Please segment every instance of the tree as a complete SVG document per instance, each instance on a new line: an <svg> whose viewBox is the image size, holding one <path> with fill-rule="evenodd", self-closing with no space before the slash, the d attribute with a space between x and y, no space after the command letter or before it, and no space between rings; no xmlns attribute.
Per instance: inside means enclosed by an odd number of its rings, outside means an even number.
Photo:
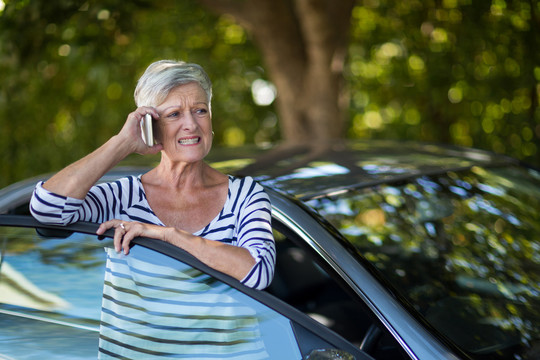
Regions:
<svg viewBox="0 0 540 360"><path fill-rule="evenodd" d="M325 143L332 140L344 137L348 102L344 100L344 89L343 72L347 50L351 14L355 0L270 0L248 1L224 0L199 0L210 9L222 13L230 14L251 33L261 52L271 80L276 85L278 94L277 104L283 141L291 143Z"/></svg>
<svg viewBox="0 0 540 360"><path fill-rule="evenodd" d="M209 73L214 85L213 112L216 144L230 146L274 143L324 145L336 138L388 138L439 142L478 147L510 155L540 166L540 53L536 49L540 48L540 2L529 0L400 0L182 0L86 1L0 0L0 152L0 187L26 177L58 169L92 151L119 128L134 105L132 94L136 79L151 61L166 58L174 58L202 64ZM269 79L277 89L277 102L263 104L253 99L254 85ZM296 151L289 146L285 154L286 158Z"/></svg>
<svg viewBox="0 0 540 360"><path fill-rule="evenodd" d="M269 142L279 139L275 115L271 106L254 106L250 90L253 80L266 79L258 52L246 39L245 31L229 17L212 15L195 1L162 1L158 4L147 0L120 2L113 0L80 3L67 0L48 2L37 0L21 1L7 1L4 9L0 8L0 128L0 187L28 177L60 169L95 149L121 128L127 114L134 109L133 92L136 80L152 61L165 58L179 59L202 64L209 73L214 85L215 142L224 145L239 145L245 142Z"/></svg>
<svg viewBox="0 0 540 360"><path fill-rule="evenodd" d="M540 58L538 33L540 29L540 4L531 0L494 0L486 2L473 2L465 0L422 1L414 0L393 1L383 0L344 1L306 0L270 0L248 1L222 0L199 0L209 8L217 12L230 14L251 33L260 50L270 77L278 89L278 110L283 140L290 143L306 142L316 144L342 137L371 137L413 139L473 146L507 154L537 164L540 150ZM344 92L344 82L352 96Z"/></svg>
<svg viewBox="0 0 540 360"><path fill-rule="evenodd" d="M539 165L540 131L540 47L540 2L528 0L501 0L481 1L459 0L404 0L400 1L380 0L365 0L353 10L351 38L345 77L352 91L350 137L411 139L471 146L509 155Z"/></svg>

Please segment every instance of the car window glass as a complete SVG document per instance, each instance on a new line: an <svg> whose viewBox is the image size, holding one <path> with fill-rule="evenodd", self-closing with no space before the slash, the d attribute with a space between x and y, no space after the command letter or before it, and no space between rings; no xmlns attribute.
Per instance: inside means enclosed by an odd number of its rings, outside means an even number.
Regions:
<svg viewBox="0 0 540 360"><path fill-rule="evenodd" d="M357 249L359 254L374 264L432 325L466 351L476 357L487 356L493 359L535 359L534 350L540 339L540 245L540 178L537 172L514 168L500 169L474 169L459 173L453 172L440 176L425 176L409 182L350 192L335 196L313 200L309 203L344 234Z"/></svg>
<svg viewBox="0 0 540 360"><path fill-rule="evenodd" d="M325 326L339 334L356 346L360 347L376 359L408 359L408 357L390 334L385 331L380 331L381 326L369 312L362 302L353 295L345 290L346 286L340 283L332 272L319 265L315 255L305 248L298 245L302 243L293 232L278 225L280 231L274 228L274 237L276 241L276 266L274 280L266 291L286 302Z"/></svg>
<svg viewBox="0 0 540 360"><path fill-rule="evenodd" d="M239 359L299 359L314 348L329 348L328 343L317 335L255 299L204 273L171 257L142 246L135 246L127 256L108 250L108 261L105 280L100 350L110 355L122 354L130 358L140 358L153 351L151 344L158 342L160 352L173 354L189 352L201 358L225 357Z"/></svg>
<svg viewBox="0 0 540 360"><path fill-rule="evenodd" d="M98 241L96 236L77 233L63 233L39 235L34 228L10 227L0 227L1 266L0 271L0 307L30 314L34 314L83 323L97 327L100 315L101 299L106 256L104 247L109 241Z"/></svg>
<svg viewBox="0 0 540 360"><path fill-rule="evenodd" d="M85 328L97 331L98 319L101 319L100 350L112 354L119 343L128 343L131 356L139 358L149 355L145 341L155 341L169 353L185 353L186 346L194 354L242 359L273 358L301 359L311 354L314 359L331 354L332 358L349 359L348 353L334 348L322 337L297 319L289 318L243 293L216 279L177 260L142 246L133 247L129 256L118 254L108 247L104 251L104 245L111 245L110 240L100 241L95 236L59 231L36 232L34 228L0 227L0 237L2 273L0 279L0 310L2 323L12 329L15 325L22 335L26 330L29 336L36 336L38 330L49 329L52 333L34 346L45 354L44 346L58 349L58 354L49 354L51 359L73 350L58 346L58 340L69 335L60 326L77 321ZM97 337L89 333L77 333L71 328L76 339L70 340L71 344L79 347L81 356L98 351ZM28 319L38 320L48 316L52 322L34 326L31 320L6 316L16 314L33 315ZM358 360L363 358L362 354L356 354ZM48 337L53 343L46 345ZM109 256L109 266L104 265Z"/></svg>

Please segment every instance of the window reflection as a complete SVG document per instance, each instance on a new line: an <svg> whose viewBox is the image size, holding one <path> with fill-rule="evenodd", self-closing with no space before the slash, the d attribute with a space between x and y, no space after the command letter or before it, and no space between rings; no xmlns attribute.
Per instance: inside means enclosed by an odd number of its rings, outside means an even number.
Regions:
<svg viewBox="0 0 540 360"><path fill-rule="evenodd" d="M312 162L305 167L297 169L293 173L289 175L285 175L278 178L280 181L292 179L306 179L336 175L344 175L349 173L349 169L334 163L318 162Z"/></svg>
<svg viewBox="0 0 540 360"><path fill-rule="evenodd" d="M0 275L0 303L5 310L15 305L16 310L31 314L44 311L49 314L40 313L40 315L60 319L89 324L97 327L100 315L101 301L101 292L103 287L104 267L106 256L103 248L109 241L98 241L96 236L81 234L66 234L66 236L43 236L38 234L35 229L2 227L0 231L1 260Z"/></svg>
<svg viewBox="0 0 540 360"><path fill-rule="evenodd" d="M105 280L100 338L100 352L136 358L146 357L148 353L173 354L180 356L196 355L202 358L260 359L265 358L299 358L300 356L292 328L288 319L237 290L194 268L168 256L141 246L132 247L128 257L109 248Z"/></svg>
<svg viewBox="0 0 540 360"><path fill-rule="evenodd" d="M490 169L475 168L466 172L434 177L422 177L406 184L379 187L310 201L310 205L314 207L343 233L365 258L372 262L391 282L398 291L402 292L426 319L465 350L475 355L490 354L491 358L512 359L531 359L535 357L526 352L539 341L540 305L540 181L537 173L526 172L520 169ZM520 354L515 356L513 347L518 347Z"/></svg>

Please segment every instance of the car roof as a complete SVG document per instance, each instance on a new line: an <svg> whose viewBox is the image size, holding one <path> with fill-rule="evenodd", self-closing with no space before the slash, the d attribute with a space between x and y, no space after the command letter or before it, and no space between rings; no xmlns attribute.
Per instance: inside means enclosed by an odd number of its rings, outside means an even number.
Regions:
<svg viewBox="0 0 540 360"><path fill-rule="evenodd" d="M263 185L301 200L307 200L346 191L350 189L400 181L413 177L461 170L477 166L488 167L516 163L516 160L489 152L475 149L424 143L383 140L338 141L330 145L298 145L262 147L213 148L206 161L215 168L225 173L237 176L252 176ZM34 187L38 181L48 178L51 174L47 174L18 182L0 190L0 214L10 212L15 208L27 206ZM100 181L112 181L123 176L141 174L149 170L160 158L139 156L125 161L104 176Z"/></svg>
<svg viewBox="0 0 540 360"><path fill-rule="evenodd" d="M339 142L326 146L316 146L312 145L280 147L265 150L255 149L243 155L239 150L235 153L220 152L217 158L213 159L213 166L219 168L223 165L225 172L241 175L251 175L264 185L304 201L349 190L386 183L394 183L414 177L439 174L447 172L468 169L474 166L488 167L518 164L517 160L483 150L436 144L383 140L358 141ZM235 169L226 169L227 165L237 165ZM227 159L235 159L219 161L220 156Z"/></svg>

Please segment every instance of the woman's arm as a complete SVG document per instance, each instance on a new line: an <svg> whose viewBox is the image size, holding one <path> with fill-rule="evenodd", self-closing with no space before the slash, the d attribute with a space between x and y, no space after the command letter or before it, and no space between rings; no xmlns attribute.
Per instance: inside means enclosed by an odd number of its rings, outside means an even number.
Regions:
<svg viewBox="0 0 540 360"><path fill-rule="evenodd" d="M179 247L185 250L202 262L212 268L235 278L240 281L244 279L256 263L256 261L248 249L223 243L219 241L206 239L175 228L167 228L163 233L163 240Z"/></svg>
<svg viewBox="0 0 540 360"><path fill-rule="evenodd" d="M89 197L89 191L101 177L127 155L133 152L144 154L149 153L155 153L161 150L162 146L147 147L142 140L140 132L140 120L144 114L149 113L153 116L157 114L154 108L140 108L128 115L126 122L120 132L95 151L60 171L44 183L40 182L36 187L30 202L30 212L39 222L64 225L80 220L95 221L103 221L102 204L110 200L106 196L115 196L114 187L98 190Z"/></svg>
<svg viewBox="0 0 540 360"><path fill-rule="evenodd" d="M273 278L276 252L271 223L271 206L268 196L259 184L252 187L252 191L246 199L240 209L238 227L238 241L236 245L230 245L216 240L212 240L197 236L176 228L151 225L135 222L127 222L115 219L102 223L97 232L98 236L111 228L115 228L114 243L116 251L128 254L131 241L138 236L143 236L162 240L168 242L185 250L207 265L237 279L247 286L257 289L263 289L269 285Z"/></svg>
<svg viewBox="0 0 540 360"><path fill-rule="evenodd" d="M43 184L43 188L58 195L80 199L84 199L90 189L102 176L130 153L127 145L125 141L117 135L108 140L106 143L90 154L61 170Z"/></svg>
<svg viewBox="0 0 540 360"><path fill-rule="evenodd" d="M165 241L185 250L205 264L217 270L240 280L244 279L256 263L255 259L247 249L240 247L223 243L193 235L185 231L172 227L166 227L136 222L130 222L114 219L101 224L97 231L98 236L102 234L111 228L115 228L114 241L114 247L117 252L123 251L125 254L129 254L130 243L136 237L141 236L153 238Z"/></svg>
<svg viewBox="0 0 540 360"><path fill-rule="evenodd" d="M43 188L58 195L79 199L83 199L89 190L104 174L115 166L120 161L130 154L135 152L143 154L156 153L162 149L162 145L156 145L149 147L142 141L140 129L140 120L147 113L151 114L154 118L159 118L159 115L155 109L148 107L144 107L136 110L129 115L121 131L92 153L65 168L57 173L43 184Z"/></svg>

